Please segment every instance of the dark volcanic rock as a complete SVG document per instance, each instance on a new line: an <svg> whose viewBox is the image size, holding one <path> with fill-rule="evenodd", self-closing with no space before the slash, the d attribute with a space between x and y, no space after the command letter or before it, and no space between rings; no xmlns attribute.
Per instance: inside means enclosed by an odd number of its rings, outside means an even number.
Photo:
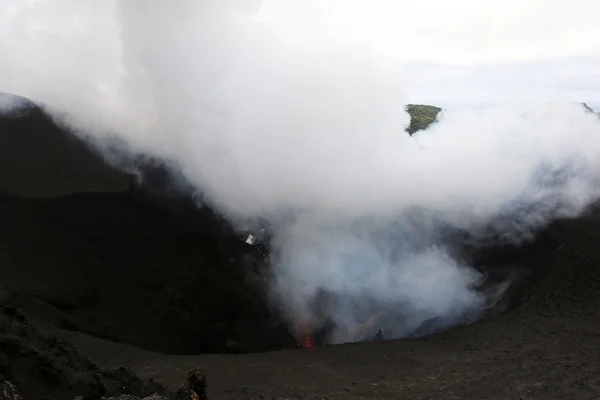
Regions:
<svg viewBox="0 0 600 400"><path fill-rule="evenodd" d="M190 370L186 379L173 396L163 395L157 393L143 398L137 396L125 394L120 396L107 398L103 396L102 400L167 400L171 399L180 400L207 400L209 399L207 391L207 379L203 369L197 367ZM74 400L86 400L82 397L79 397Z"/></svg>
<svg viewBox="0 0 600 400"><path fill-rule="evenodd" d="M13 399L69 399L81 394L87 398L99 398L103 396L113 396L125 393L143 397L156 393L167 393L165 388L149 380L143 381L131 372L124 373L124 370L110 371L98 367L68 343L43 333L34 327L22 312L11 305L10 295L4 290L1 301L0 314L0 398Z"/></svg>
<svg viewBox="0 0 600 400"><path fill-rule="evenodd" d="M125 190L131 185L132 177L114 168L107 166L95 152L74 136L59 128L53 119L32 103L23 100L20 107L8 112L0 112L0 192L16 196L45 198L83 192L116 192ZM9 95L0 94L4 99Z"/></svg>
<svg viewBox="0 0 600 400"><path fill-rule="evenodd" d="M173 170L168 163L139 158L148 164L137 165L142 179L137 179L106 164L87 144L60 128L40 108L30 105L15 114L0 115L0 142L2 149L0 183L0 216L3 222L0 232L0 269L4 285L17 293L15 301L34 319L60 328L85 332L99 337L168 353L235 352L260 351L295 346L295 341L284 326L270 312L259 286L247 284L250 271L263 258L254 248L244 243L228 223L208 207L198 207L180 176L173 186L169 177ZM127 163L135 157L127 155Z"/></svg>

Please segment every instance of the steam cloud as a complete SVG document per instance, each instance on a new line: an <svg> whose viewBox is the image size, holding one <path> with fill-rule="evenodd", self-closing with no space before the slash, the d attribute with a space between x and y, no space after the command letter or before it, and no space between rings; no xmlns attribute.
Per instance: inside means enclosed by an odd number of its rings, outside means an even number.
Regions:
<svg viewBox="0 0 600 400"><path fill-rule="evenodd" d="M491 225L499 232L516 241L525 240L536 229L561 216L573 216L599 197L600 125L598 118L577 104L507 105L480 111L444 113L436 125L412 138L403 132L410 119L403 108L406 101L401 66L395 61L371 52L367 46L341 44L325 33L291 41L267 23L255 20L260 1L240 0L194 0L173 3L165 0L105 0L98 2L76 0L0 1L0 89L43 102L101 146L106 133L118 133L136 151L177 161L187 179L210 201L233 220L267 218L275 233L273 294L287 312L316 326L322 322L320 312L330 315L337 327L333 341L362 340L361 322L378 311L385 310L388 315L377 324L386 328L386 336L410 336L425 321L436 318L437 328L480 316L490 300L476 289L482 278L480 273L450 256L445 245L447 229L464 229L476 235L498 216L510 216L511 225Z"/></svg>

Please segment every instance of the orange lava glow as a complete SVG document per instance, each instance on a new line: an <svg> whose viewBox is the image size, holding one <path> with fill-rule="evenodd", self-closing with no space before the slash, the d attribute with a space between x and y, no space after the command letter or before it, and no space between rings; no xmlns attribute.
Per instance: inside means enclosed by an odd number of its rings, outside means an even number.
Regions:
<svg viewBox="0 0 600 400"><path fill-rule="evenodd" d="M301 323L297 323L296 326L296 337L298 341L298 347L305 348L309 348L313 347L312 340L309 330Z"/></svg>

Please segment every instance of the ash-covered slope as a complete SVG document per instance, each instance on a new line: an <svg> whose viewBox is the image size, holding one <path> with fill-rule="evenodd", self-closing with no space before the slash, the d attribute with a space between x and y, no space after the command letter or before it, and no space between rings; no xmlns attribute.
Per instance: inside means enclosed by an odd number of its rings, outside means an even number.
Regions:
<svg viewBox="0 0 600 400"><path fill-rule="evenodd" d="M577 219L557 221L540 234L540 238L524 248L505 247L475 255L481 264L495 265L499 258L501 264L534 271L521 293L514 293L513 307L502 313L488 316L477 323L419 339L337 345L299 351L287 351L233 356L221 355L175 356L152 353L82 335L71 336L71 341L87 355L109 367L123 365L175 388L181 383L181 371L202 364L209 379L209 396L216 399L281 398L323 398L345 400L372 398L417 400L426 398L493 399L594 399L600 395L598 353L600 326L600 276L599 272L600 254L597 244L600 239L600 210L594 209Z"/></svg>
<svg viewBox="0 0 600 400"><path fill-rule="evenodd" d="M286 328L269 311L259 285L252 282L253 272L262 262L262 256L241 240L229 224L207 207L198 208L189 195L168 184L168 172L160 164L140 165L143 181L107 165L83 142L60 127L38 107L28 103L26 108L0 116L0 220L0 275L3 279L2 285L18 294L15 301L35 320L63 328L86 332L93 335L162 352L187 353L266 350L296 345Z"/></svg>

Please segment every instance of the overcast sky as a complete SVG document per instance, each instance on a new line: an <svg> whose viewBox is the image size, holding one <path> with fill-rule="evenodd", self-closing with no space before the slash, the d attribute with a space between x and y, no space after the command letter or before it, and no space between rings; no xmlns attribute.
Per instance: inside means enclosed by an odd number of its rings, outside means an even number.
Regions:
<svg viewBox="0 0 600 400"><path fill-rule="evenodd" d="M435 103L446 107L454 105L484 105L495 102L562 100L583 101L600 110L600 0L303 0L261 0L251 0L220 0L257 13L255 17L275 23L290 37L302 37L312 32L319 36L325 32L351 42L369 43L374 49L404 60L410 102ZM87 0L0 0L0 46L14 59L20 56L26 61L39 64L39 59L53 51L60 53L65 46L57 37L68 43L80 41L89 43L90 38L101 37L100 30L107 29L116 2ZM109 62L102 58L94 60L89 50L99 46L86 46L85 52L91 68L101 68ZM31 44L38 35L43 38L43 51L32 51ZM73 22L80 15L87 18L92 12L93 22ZM10 89L11 77L3 89ZM40 34L45 29L55 34ZM178 5L183 10L186 3L182 2ZM11 26L11 21L18 17L18 21ZM0 61L0 73L4 67Z"/></svg>
<svg viewBox="0 0 600 400"><path fill-rule="evenodd" d="M563 99L585 101L598 107L600 102L600 0L426 0L416 1L394 0L265 0L259 17L272 21L276 15L282 27L290 33L304 34L324 30L353 42L366 42L378 50L405 60L409 78L409 89L412 101L457 102L456 93L460 91L460 103L490 103L507 100L539 101ZM314 26L306 26L304 13L312 13Z"/></svg>

